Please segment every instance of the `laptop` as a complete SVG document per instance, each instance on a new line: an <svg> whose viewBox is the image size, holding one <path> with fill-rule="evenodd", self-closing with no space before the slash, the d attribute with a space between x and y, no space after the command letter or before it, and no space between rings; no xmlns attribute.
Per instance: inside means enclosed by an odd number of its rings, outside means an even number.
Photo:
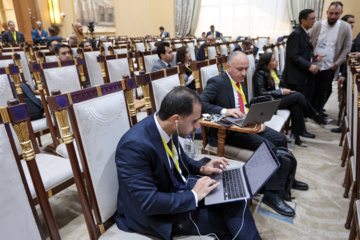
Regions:
<svg viewBox="0 0 360 240"><path fill-rule="evenodd" d="M263 186L277 170L280 166L280 164L270 147L267 141L265 140L242 167L225 169L221 173L212 175L211 177L221 184L205 197L205 205L210 205L236 201L250 199L252 199Z"/></svg>
<svg viewBox="0 0 360 240"><path fill-rule="evenodd" d="M226 117L224 119L240 127L245 127L256 124L265 122L271 120L272 117L278 108L278 104L279 105L281 100L272 100L274 101L270 101L252 104L247 114L244 114L244 116L240 118Z"/></svg>

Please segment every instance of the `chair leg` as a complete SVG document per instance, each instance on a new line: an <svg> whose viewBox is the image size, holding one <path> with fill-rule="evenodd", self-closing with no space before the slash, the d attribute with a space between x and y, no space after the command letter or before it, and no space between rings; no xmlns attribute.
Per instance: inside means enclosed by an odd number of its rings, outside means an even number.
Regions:
<svg viewBox="0 0 360 240"><path fill-rule="evenodd" d="M344 140L346 132L346 130L347 132L346 127L344 123L343 127L340 139L339 146L342 146L342 144Z"/></svg>
<svg viewBox="0 0 360 240"><path fill-rule="evenodd" d="M339 110L338 118L337 125L340 126L341 121L343 113L345 106L345 104L343 103L341 103Z"/></svg>
<svg viewBox="0 0 360 240"><path fill-rule="evenodd" d="M349 207L348 213L346 221L345 226L346 229L350 229L350 225L354 215L354 206L353 206L355 201L356 195L356 187L357 183L354 183L353 188L352 194Z"/></svg>
<svg viewBox="0 0 360 240"><path fill-rule="evenodd" d="M344 198L348 198L348 194L351 186L351 170L350 161L349 159L347 166L345 174L343 186L345 189L343 196Z"/></svg>
<svg viewBox="0 0 360 240"><path fill-rule="evenodd" d="M356 224L357 226L355 218L357 217L353 217L351 225L351 227L349 236L349 240L355 240L356 234Z"/></svg>
<svg viewBox="0 0 360 240"><path fill-rule="evenodd" d="M344 145L343 150L341 158L341 167L344 167L345 166L346 158L347 158L349 153L348 142L349 141L345 140L345 147Z"/></svg>

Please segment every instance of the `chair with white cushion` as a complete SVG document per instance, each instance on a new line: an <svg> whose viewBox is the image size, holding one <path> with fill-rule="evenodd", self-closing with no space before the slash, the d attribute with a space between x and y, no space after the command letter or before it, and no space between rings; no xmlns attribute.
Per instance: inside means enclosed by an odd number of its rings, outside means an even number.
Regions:
<svg viewBox="0 0 360 240"><path fill-rule="evenodd" d="M79 48L77 51L78 55L79 53L80 58L84 60L85 70L86 68L85 74L90 83L91 86L100 85L105 83L106 77L105 73L102 70L99 63L98 64L97 58L99 55L103 55L101 49L102 48L85 49Z"/></svg>
<svg viewBox="0 0 360 240"><path fill-rule="evenodd" d="M59 61L59 59L54 52L46 52L40 51L36 53L37 59L39 63L50 62L55 62Z"/></svg>
<svg viewBox="0 0 360 240"><path fill-rule="evenodd" d="M216 48L214 44L206 44L205 46L204 44L205 58L208 59L214 59L217 55L217 53Z"/></svg>
<svg viewBox="0 0 360 240"><path fill-rule="evenodd" d="M110 55L123 54L125 54L129 52L129 48L126 44L125 46L109 46L108 49L110 53Z"/></svg>
<svg viewBox="0 0 360 240"><path fill-rule="evenodd" d="M196 61L191 63L191 69L193 72L195 84L195 88L200 95L206 85L206 83L210 78L218 75L220 66L219 65L219 59L217 58L213 59L201 61Z"/></svg>
<svg viewBox="0 0 360 240"><path fill-rule="evenodd" d="M113 46L113 42L111 41L102 41L101 43L100 41L100 45L104 48L105 55L111 55L111 51L110 53L109 48L111 46Z"/></svg>
<svg viewBox="0 0 360 240"><path fill-rule="evenodd" d="M281 71L283 71L285 66L285 45L284 47L285 43L283 42L282 42L278 44L279 50L279 66Z"/></svg>
<svg viewBox="0 0 360 240"><path fill-rule="evenodd" d="M0 184L0 192L1 190L0 203L1 207L0 212L0 230L2 239L27 239L31 240L46 239L40 225L40 221L35 209L34 202L29 189L28 182L24 180L25 178L23 169L14 156L9 135L13 140L14 132L9 130L13 127L9 124L10 118L6 107L1 107L0 111L0 161L1 165L0 172L1 179ZM61 239L45 193L44 186L40 178L36 178L39 174L37 163L32 159L27 162L27 164L33 173L33 178L38 194L38 200L49 230L49 234L52 239ZM24 128L27 124L17 123L16 127ZM15 150L17 155L17 148Z"/></svg>
<svg viewBox="0 0 360 240"><path fill-rule="evenodd" d="M104 70L107 76L106 83L117 81L121 79L125 75L133 77L134 75L134 69L133 65L132 56L133 56L131 52L128 52L130 53L112 55L102 56L103 55L98 56L97 60L99 63L103 72Z"/></svg>
<svg viewBox="0 0 360 240"><path fill-rule="evenodd" d="M130 129L129 117L126 110L126 104L123 92L121 86L121 82L115 82L99 86L87 89L69 95L65 94L50 97L54 112L63 111L62 119L68 119L67 112L73 125L78 131L74 132L75 139L81 151L81 160L84 167L85 180L87 180L86 189L88 190L91 207L95 217L89 216L95 224L88 224L88 231L92 234L91 238L96 239L156 239L156 238L133 232L132 233L119 230L114 221L113 217L117 210L118 187L118 179L115 162L115 150L120 138ZM89 98L81 98L88 90L96 93ZM83 209L90 209L89 201L82 203ZM72 135L69 131L69 140L66 145L73 145ZM69 155L74 158L74 148L69 148ZM74 179L81 185L85 185L80 177ZM71 106L74 111L68 111ZM61 126L67 128L68 125Z"/></svg>
<svg viewBox="0 0 360 240"><path fill-rule="evenodd" d="M192 41L188 41L187 40L186 45L189 50L191 54L191 57L193 61L196 60L195 48L195 44L193 39Z"/></svg>

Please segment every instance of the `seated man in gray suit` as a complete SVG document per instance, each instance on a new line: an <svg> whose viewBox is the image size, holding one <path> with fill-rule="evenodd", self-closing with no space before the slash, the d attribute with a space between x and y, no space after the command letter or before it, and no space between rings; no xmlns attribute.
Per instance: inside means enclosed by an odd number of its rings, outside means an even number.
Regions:
<svg viewBox="0 0 360 240"><path fill-rule="evenodd" d="M157 53L160 59L155 63L151 70L151 72L159 71L159 70L167 68L174 67L175 65L173 62L174 58L174 54L170 45L169 42L161 42L157 47Z"/></svg>
<svg viewBox="0 0 360 240"><path fill-rule="evenodd" d="M3 33L3 42L8 43L21 43L25 42L25 39L23 33L15 30L15 24L14 22L10 20L8 23L9 29Z"/></svg>
<svg viewBox="0 0 360 240"><path fill-rule="evenodd" d="M163 26L162 26L159 28L161 33L160 32L160 37L163 38L170 38L170 36L169 32L165 31Z"/></svg>

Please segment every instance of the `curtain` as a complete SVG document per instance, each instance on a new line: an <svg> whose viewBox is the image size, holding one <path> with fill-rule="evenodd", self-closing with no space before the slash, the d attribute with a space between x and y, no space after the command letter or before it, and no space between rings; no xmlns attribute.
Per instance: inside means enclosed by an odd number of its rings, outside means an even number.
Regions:
<svg viewBox="0 0 360 240"><path fill-rule="evenodd" d="M317 20L321 20L323 10L324 0L288 0L288 4L290 13L290 16L292 20L296 20L297 23L299 23L298 17L301 10L306 9L313 9Z"/></svg>
<svg viewBox="0 0 360 240"><path fill-rule="evenodd" d="M185 37L186 34L189 33L192 35L194 34L197 23L198 22L200 7L201 0L176 0L175 3L175 25L176 37Z"/></svg>
<svg viewBox="0 0 360 240"><path fill-rule="evenodd" d="M275 42L278 37L291 34L292 29L289 16L289 9L287 5L287 0L224 0L220 1L216 0L206 0L201 2L201 6L197 28L195 32L196 36L200 36L202 32L210 31L210 25L215 25L215 30L220 32L225 36L232 36L232 39L236 39L239 36L245 37L249 36L255 38L259 36L262 37L271 37L271 42Z"/></svg>

